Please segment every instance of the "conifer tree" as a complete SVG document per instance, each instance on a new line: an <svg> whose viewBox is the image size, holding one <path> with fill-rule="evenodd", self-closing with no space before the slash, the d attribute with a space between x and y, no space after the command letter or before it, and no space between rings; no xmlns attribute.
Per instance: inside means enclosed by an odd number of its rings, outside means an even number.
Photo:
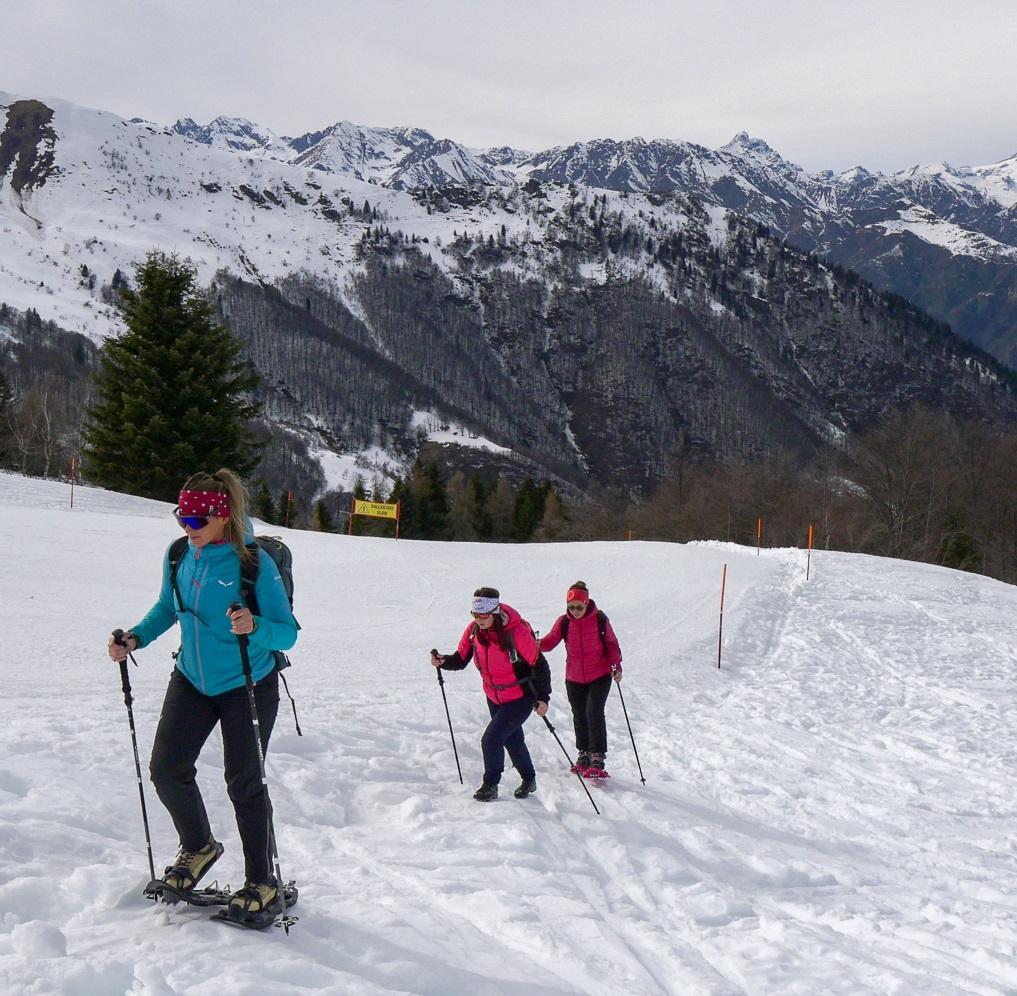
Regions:
<svg viewBox="0 0 1017 996"><path fill-rule="evenodd" d="M516 496L513 523L513 537L520 542L527 542L533 534L543 515L543 501L540 490L528 475L524 480Z"/></svg>
<svg viewBox="0 0 1017 996"><path fill-rule="evenodd" d="M278 522L276 508L266 483L262 479L253 495L254 514L267 524L275 524Z"/></svg>
<svg viewBox="0 0 1017 996"><path fill-rule="evenodd" d="M335 532L335 520L324 499L320 499L315 503L314 512L314 527L318 530L324 532Z"/></svg>
<svg viewBox="0 0 1017 996"><path fill-rule="evenodd" d="M125 333L107 342L95 378L97 398L88 411L84 453L86 474L97 483L129 493L168 500L175 497L182 481L194 472L228 466L245 475L258 463L257 444L247 426L261 408L250 397L258 378L242 357L242 343L213 318L211 306L195 289L195 271L175 257L153 251L137 269L135 289L121 288Z"/></svg>
<svg viewBox="0 0 1017 996"><path fill-rule="evenodd" d="M13 466L13 428L16 409L16 404L14 394L6 375L0 369L0 467Z"/></svg>

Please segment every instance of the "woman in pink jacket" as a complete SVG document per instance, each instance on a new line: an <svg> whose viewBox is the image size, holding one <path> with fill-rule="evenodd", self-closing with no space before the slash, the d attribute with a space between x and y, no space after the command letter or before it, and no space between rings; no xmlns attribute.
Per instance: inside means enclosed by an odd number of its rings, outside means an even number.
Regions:
<svg viewBox="0 0 1017 996"><path fill-rule="evenodd" d="M548 651L556 647L564 638L566 646L566 689L572 711L578 756L573 769L588 777L604 777L607 742L605 706L610 690L612 677L617 683L622 680L621 651L617 638L606 616L591 598L585 581L577 581L569 589L566 596L566 614L559 617L539 643L540 651Z"/></svg>
<svg viewBox="0 0 1017 996"><path fill-rule="evenodd" d="M522 780L514 792L515 798L524 798L536 790L535 770L526 744L522 727L533 711L542 716L546 713L551 691L549 668L538 647L530 626L513 608L501 602L498 589L485 587L475 590L471 606L472 620L461 636L456 652L444 656L432 651L431 663L434 667L450 670L463 670L472 659L481 675L491 718L482 738L484 765L483 783L473 796L478 801L496 800L507 751Z"/></svg>

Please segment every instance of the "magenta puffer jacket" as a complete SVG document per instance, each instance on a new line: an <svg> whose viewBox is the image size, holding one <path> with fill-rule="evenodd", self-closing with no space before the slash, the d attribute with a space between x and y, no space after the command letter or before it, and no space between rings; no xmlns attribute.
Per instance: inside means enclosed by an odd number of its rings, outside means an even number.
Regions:
<svg viewBox="0 0 1017 996"><path fill-rule="evenodd" d="M474 649L473 660L482 677L484 691L489 700L498 705L522 698L527 693L520 685L508 652L500 646L494 630L481 630L471 622L463 633L456 652L463 661L468 660L471 649ZM514 609L502 602L500 607L504 631L510 635L519 657L532 664L537 659L539 652L531 628Z"/></svg>
<svg viewBox="0 0 1017 996"><path fill-rule="evenodd" d="M581 618L569 617L566 640L566 680L584 684L597 680L613 670L622 671L620 646L609 619L605 626L605 642L601 641L598 628L596 603L591 598L586 612ZM566 616L560 616L546 635L540 639L539 648L545 652L555 648L562 640L562 623Z"/></svg>

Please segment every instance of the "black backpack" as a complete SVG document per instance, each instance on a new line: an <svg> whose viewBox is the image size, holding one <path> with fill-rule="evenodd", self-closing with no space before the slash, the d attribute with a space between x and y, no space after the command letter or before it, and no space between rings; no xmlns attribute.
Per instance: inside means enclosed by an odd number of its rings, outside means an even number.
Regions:
<svg viewBox="0 0 1017 996"><path fill-rule="evenodd" d="M294 586L292 567L293 563L292 553L288 546L278 536L257 536L246 547L256 553L258 548L265 551L272 559L279 573L292 611ZM241 591L245 604L252 614L260 614L255 590L260 566L260 557L256 555L247 561L241 560ZM183 605L176 579L180 562L188 546L188 538L184 536L176 539L171 545L168 552L171 584L177 600L178 607L182 609ZM283 651L271 651L276 663L276 670L280 672L291 665L291 661ZM294 700L290 694L284 675L279 673L293 709L297 735L302 735L297 717ZM299 630L300 624L294 619Z"/></svg>
<svg viewBox="0 0 1017 996"><path fill-rule="evenodd" d="M605 656L609 654L606 636L606 626L608 618L602 610L598 609L596 615L598 626L598 632ZM567 612L562 618L561 625L561 636L563 643L566 639L570 621L570 617Z"/></svg>

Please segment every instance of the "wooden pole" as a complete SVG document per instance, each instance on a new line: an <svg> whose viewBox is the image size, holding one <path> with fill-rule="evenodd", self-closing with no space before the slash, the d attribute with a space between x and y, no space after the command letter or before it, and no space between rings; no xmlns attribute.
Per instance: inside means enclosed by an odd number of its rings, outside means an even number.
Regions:
<svg viewBox="0 0 1017 996"><path fill-rule="evenodd" d="M78 460L77 456L73 456L71 460L70 489L70 508L73 509L74 505L74 485L75 487Z"/></svg>
<svg viewBox="0 0 1017 996"><path fill-rule="evenodd" d="M727 564L723 564L722 583L720 598L720 610L718 640L718 647L717 668L721 669L722 638L724 598L726 583L726 572Z"/></svg>
<svg viewBox="0 0 1017 996"><path fill-rule="evenodd" d="M287 496L287 506L285 524L288 529L290 525L291 508L292 504L292 491L288 489Z"/></svg>
<svg viewBox="0 0 1017 996"><path fill-rule="evenodd" d="M396 532L395 537L398 541L399 535L400 524L401 506L401 502L396 502Z"/></svg>
<svg viewBox="0 0 1017 996"><path fill-rule="evenodd" d="M808 581L810 574L811 553L813 542L813 526L811 523L808 528L808 536L807 547L808 551L807 556L807 569L806 578Z"/></svg>

